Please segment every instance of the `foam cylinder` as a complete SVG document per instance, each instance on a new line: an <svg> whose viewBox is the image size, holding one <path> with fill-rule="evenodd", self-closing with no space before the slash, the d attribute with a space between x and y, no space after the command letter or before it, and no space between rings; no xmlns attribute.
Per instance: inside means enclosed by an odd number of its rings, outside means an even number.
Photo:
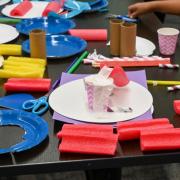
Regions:
<svg viewBox="0 0 180 180"><path fill-rule="evenodd" d="M70 35L79 37L85 40L90 41L106 41L107 39L107 30L105 29L73 29L69 30Z"/></svg>

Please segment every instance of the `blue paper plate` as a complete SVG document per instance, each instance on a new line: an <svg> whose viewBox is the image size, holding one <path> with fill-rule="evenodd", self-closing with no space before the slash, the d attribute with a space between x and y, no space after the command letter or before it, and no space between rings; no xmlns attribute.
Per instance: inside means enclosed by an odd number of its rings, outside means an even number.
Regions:
<svg viewBox="0 0 180 180"><path fill-rule="evenodd" d="M24 34L29 35L30 31L34 30L35 29L41 29L47 32L45 33L48 34L59 34L67 32L68 30L73 28L75 27L75 23L71 20L65 19L58 17L53 17L49 16L51 17L34 18L30 19L26 19L22 20L19 24L16 25L16 29L21 33Z"/></svg>
<svg viewBox="0 0 180 180"><path fill-rule="evenodd" d="M20 128L24 129L25 133L22 137L22 142L19 143L12 146L8 148L0 148L0 154L2 154L12 152L20 152L34 147L41 143L48 135L48 126L47 122L40 117L32 113L27 112L19 110L0 110L0 126L5 126L12 125L22 127Z"/></svg>
<svg viewBox="0 0 180 180"><path fill-rule="evenodd" d="M64 58L72 56L81 52L85 50L87 46L87 42L84 40L80 39L80 38L68 35L47 35L46 38L46 45L47 57L50 58ZM30 53L30 42L31 41L27 40L22 43L22 48L26 53Z"/></svg>
<svg viewBox="0 0 180 180"><path fill-rule="evenodd" d="M108 2L107 0L102 0L98 2L97 0L97 3L91 4L91 10L87 10L83 12L91 12L98 11L102 9L107 7L109 3Z"/></svg>

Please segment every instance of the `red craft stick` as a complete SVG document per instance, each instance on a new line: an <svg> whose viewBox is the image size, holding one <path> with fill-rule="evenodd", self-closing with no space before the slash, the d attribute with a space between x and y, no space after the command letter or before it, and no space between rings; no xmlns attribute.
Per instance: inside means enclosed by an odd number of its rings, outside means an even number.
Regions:
<svg viewBox="0 0 180 180"><path fill-rule="evenodd" d="M113 127L110 125L97 125L93 124L89 125L78 125L67 124L63 125L63 126L62 130L57 133L57 137L60 139L65 136L71 135L75 134L74 135L82 134L80 135L97 135L98 137L98 134L104 134L104 136L108 135L109 134L113 134Z"/></svg>
<svg viewBox="0 0 180 180"><path fill-rule="evenodd" d="M169 129L161 129L147 130L141 131L140 140L141 150L144 151L148 151L165 150L173 150L180 149L180 128L173 128Z"/></svg>
<svg viewBox="0 0 180 180"><path fill-rule="evenodd" d="M90 41L106 41L107 39L107 29L72 29L70 30L69 31L70 35L79 37L85 40Z"/></svg>
<svg viewBox="0 0 180 180"><path fill-rule="evenodd" d="M141 127L145 127L155 125L168 124L170 123L168 119L166 118L157 118L155 119L151 119L139 121L133 121L121 122L117 124L117 126L118 130L122 128L128 128Z"/></svg>
<svg viewBox="0 0 180 180"><path fill-rule="evenodd" d="M135 67L150 66L159 66L159 64L169 64L171 63L169 58L166 58L168 59L161 61L163 60L149 61L151 60L137 61L114 61L116 60L112 61L107 61L105 60L97 62L100 64L96 66L99 67L97 66L101 67L104 66L111 67L115 67L119 66L124 67Z"/></svg>
<svg viewBox="0 0 180 180"><path fill-rule="evenodd" d="M117 135L109 135L106 137L99 135L98 137L79 135L75 135L77 136L66 136L62 138L62 141L59 147L59 150L62 154L62 152L77 153L90 154L109 155L114 155L117 147Z"/></svg>
<svg viewBox="0 0 180 180"><path fill-rule="evenodd" d="M30 1L26 0L24 1L19 4L12 10L11 9L10 15L13 16L24 16L32 7L32 3Z"/></svg>
<svg viewBox="0 0 180 180"><path fill-rule="evenodd" d="M63 4L61 4L55 1L51 1L53 2L49 2L47 6L45 8L42 14L42 16L47 16L49 12L56 12L56 13L61 9Z"/></svg>
<svg viewBox="0 0 180 180"><path fill-rule="evenodd" d="M46 92L50 90L51 83L51 79L28 79L22 78L22 79L11 78L13 79L9 79L4 85L4 89L7 91L16 92Z"/></svg>
<svg viewBox="0 0 180 180"><path fill-rule="evenodd" d="M140 137L140 135L141 131L145 130L162 129L173 128L175 127L171 124L164 124L158 125L159 124L155 125L144 127L126 128L123 128L118 131L118 136L119 140L123 141L128 140L132 140L141 138Z"/></svg>

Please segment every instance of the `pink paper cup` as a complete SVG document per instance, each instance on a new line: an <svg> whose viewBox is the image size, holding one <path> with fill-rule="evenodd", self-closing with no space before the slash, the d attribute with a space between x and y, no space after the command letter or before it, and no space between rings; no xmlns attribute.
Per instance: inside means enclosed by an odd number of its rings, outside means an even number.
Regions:
<svg viewBox="0 0 180 180"><path fill-rule="evenodd" d="M111 95L113 88L111 85L102 86L96 85L92 85L94 84L89 83L84 80L85 88L87 96L87 102L89 110L93 112L107 112L108 110L109 100L109 96Z"/></svg>
<svg viewBox="0 0 180 180"><path fill-rule="evenodd" d="M179 32L180 31L174 28L161 28L157 30L158 34L158 39L160 51L161 54L166 55L173 55L175 52L178 38Z"/></svg>

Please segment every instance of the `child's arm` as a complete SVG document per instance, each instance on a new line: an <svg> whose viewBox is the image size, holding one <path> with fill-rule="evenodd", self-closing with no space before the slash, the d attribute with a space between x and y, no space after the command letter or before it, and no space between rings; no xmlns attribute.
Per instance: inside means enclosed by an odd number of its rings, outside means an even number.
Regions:
<svg viewBox="0 0 180 180"><path fill-rule="evenodd" d="M128 15L133 18L137 18L136 17L147 13L156 11L157 12L167 13L171 14L180 15L180 1L178 0L169 0L165 1L157 1L147 2L137 3L129 6L128 9Z"/></svg>

